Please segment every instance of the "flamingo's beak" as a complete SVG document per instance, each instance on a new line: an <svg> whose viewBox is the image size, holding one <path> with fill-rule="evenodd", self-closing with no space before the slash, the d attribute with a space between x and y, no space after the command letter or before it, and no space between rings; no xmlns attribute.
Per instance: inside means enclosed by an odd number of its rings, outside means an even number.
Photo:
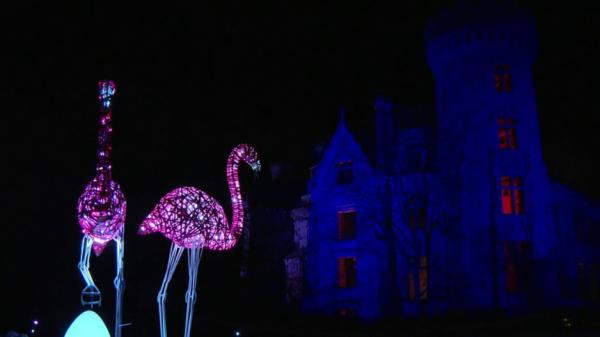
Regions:
<svg viewBox="0 0 600 337"><path fill-rule="evenodd" d="M251 167L253 171L258 172L260 171L261 167L261 165L260 160L258 160L252 164Z"/></svg>
<svg viewBox="0 0 600 337"><path fill-rule="evenodd" d="M138 235L147 235L153 233L157 231L157 226L155 222L155 219L153 219L149 217L150 218L146 218L139 227L138 230Z"/></svg>
<svg viewBox="0 0 600 337"><path fill-rule="evenodd" d="M142 225L138 228L137 234L140 235L146 235L148 232L146 226Z"/></svg>
<svg viewBox="0 0 600 337"><path fill-rule="evenodd" d="M137 233L139 235L146 235L150 233L151 231L149 225L148 227L144 221L139 227Z"/></svg>
<svg viewBox="0 0 600 337"><path fill-rule="evenodd" d="M255 178L258 178L258 176L260 172L261 168L261 164L259 160L257 160L251 167L254 173Z"/></svg>

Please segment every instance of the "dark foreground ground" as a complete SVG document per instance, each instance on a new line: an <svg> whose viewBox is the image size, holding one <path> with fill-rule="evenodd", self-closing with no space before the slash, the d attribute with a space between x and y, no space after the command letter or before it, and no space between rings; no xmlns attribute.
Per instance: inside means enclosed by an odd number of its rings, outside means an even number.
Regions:
<svg viewBox="0 0 600 337"><path fill-rule="evenodd" d="M346 318L296 317L282 314L278 317L261 317L260 311L248 313L247 319L235 322L210 320L202 317L195 317L192 335L194 337L206 336L225 337L284 337L322 337L385 337L389 336L428 337L440 336L447 337L507 337L511 336L582 337L600 336L600 310L581 310L574 312L548 312L511 317L504 314L457 314L427 318L383 320L368 322ZM159 336L158 321L154 329L147 329L143 336L138 336L139 330L128 327L123 328L123 337L155 337ZM2 331L0 337L29 337L46 336L49 332L24 335ZM169 336L183 335L178 322L169 321ZM49 335L60 337L65 333L55 332Z"/></svg>
<svg viewBox="0 0 600 337"><path fill-rule="evenodd" d="M600 311L589 311L573 312L568 314L556 312L550 312L512 317L504 315L485 314L473 315L456 314L443 317L402 320L390 320L374 322L363 322L347 319L326 320L317 318L307 318L293 322L280 321L272 325L255 326L247 331L246 336L317 336L340 337L345 336L368 337L404 336L413 337L453 336L460 337L472 337L539 336L557 337L568 336L600 336ZM223 334L223 336L234 336L232 335Z"/></svg>

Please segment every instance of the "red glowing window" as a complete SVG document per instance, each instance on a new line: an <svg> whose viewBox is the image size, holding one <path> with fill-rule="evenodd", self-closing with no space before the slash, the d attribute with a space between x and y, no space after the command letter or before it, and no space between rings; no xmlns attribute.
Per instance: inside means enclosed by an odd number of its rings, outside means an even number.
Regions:
<svg viewBox="0 0 600 337"><path fill-rule="evenodd" d="M514 127L510 127L508 130L508 147L511 149L517 149L516 132Z"/></svg>
<svg viewBox="0 0 600 337"><path fill-rule="evenodd" d="M498 121L499 129L498 133L499 147L501 149L516 149L517 147L515 124L514 119L510 118L499 118Z"/></svg>
<svg viewBox="0 0 600 337"><path fill-rule="evenodd" d="M510 69L509 65L503 64L498 64L495 66L494 77L495 90L498 92L507 92L511 91L511 80Z"/></svg>
<svg viewBox="0 0 600 337"><path fill-rule="evenodd" d="M338 286L341 288L350 288L356 286L356 257L342 257L338 259Z"/></svg>
<svg viewBox="0 0 600 337"><path fill-rule="evenodd" d="M525 207L523 185L523 179L519 177L512 178L508 176L502 176L500 182L502 213L506 215L515 214L525 214Z"/></svg>
<svg viewBox="0 0 600 337"><path fill-rule="evenodd" d="M505 214L512 214L513 212L512 205L511 182L510 184L511 178L506 176L502 176L501 179L501 193L502 213Z"/></svg>
<svg viewBox="0 0 600 337"><path fill-rule="evenodd" d="M341 184L339 185L351 183L353 180L352 161L350 160L346 160L348 161L342 161L338 162L337 167L337 184Z"/></svg>
<svg viewBox="0 0 600 337"><path fill-rule="evenodd" d="M352 210L342 211L338 212L338 240L350 240L355 238L356 230L356 211Z"/></svg>
<svg viewBox="0 0 600 337"><path fill-rule="evenodd" d="M517 214L523 214L524 212L524 202L523 191L522 186L523 188L522 178L514 178L513 181L513 186L514 208L514 213Z"/></svg>
<svg viewBox="0 0 600 337"><path fill-rule="evenodd" d="M499 148L502 149L507 149L508 147L507 133L505 128L504 127L500 127L498 136L499 140Z"/></svg>

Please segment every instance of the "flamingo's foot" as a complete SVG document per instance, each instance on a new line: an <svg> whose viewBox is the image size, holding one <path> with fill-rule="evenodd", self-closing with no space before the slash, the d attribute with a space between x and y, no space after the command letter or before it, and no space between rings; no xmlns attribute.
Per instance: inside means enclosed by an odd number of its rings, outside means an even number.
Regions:
<svg viewBox="0 0 600 337"><path fill-rule="evenodd" d="M101 304L101 294L98 288L94 285L88 285L82 290L81 295L81 303L84 307L88 307L93 308L97 306L98 308Z"/></svg>

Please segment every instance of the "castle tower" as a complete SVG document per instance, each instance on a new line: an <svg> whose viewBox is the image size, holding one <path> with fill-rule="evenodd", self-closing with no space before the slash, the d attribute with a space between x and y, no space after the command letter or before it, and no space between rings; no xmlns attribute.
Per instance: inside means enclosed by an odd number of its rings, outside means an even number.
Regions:
<svg viewBox="0 0 600 337"><path fill-rule="evenodd" d="M435 78L439 143L438 150L438 164L442 173L446 192L445 199L450 210L449 219L455 223L448 255L454 275L448 275L449 293L453 294L451 306L467 309L524 308L531 304L534 294L533 287L543 293L542 285L550 282L534 284L536 279L542 278L542 272L532 267L548 256L554 242L549 206L550 186L542 158L532 67L537 51L537 40L533 18L511 1L481 1L442 13L429 22L425 37L428 64Z"/></svg>

